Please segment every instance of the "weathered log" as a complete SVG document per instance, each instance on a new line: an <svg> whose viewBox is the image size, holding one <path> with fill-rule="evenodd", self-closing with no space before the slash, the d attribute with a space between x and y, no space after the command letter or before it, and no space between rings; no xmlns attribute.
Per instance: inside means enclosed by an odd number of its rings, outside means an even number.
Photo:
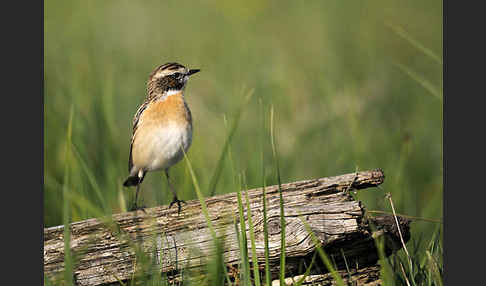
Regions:
<svg viewBox="0 0 486 286"><path fill-rule="evenodd" d="M90 219L70 224L71 240L70 245L75 257L74 280L78 285L97 285L114 283L132 279L135 274L144 275L137 260L136 249L150 256L157 271L166 275L176 277L185 269L197 269L203 267L213 252L214 243L197 199L185 203L179 215L176 207L160 206L139 211L117 214L109 218ZM401 246L394 217L366 218L361 202L354 200L348 191L377 186L384 181L383 172L378 169L332 177L281 184L283 195L286 230L286 273L290 276L302 274L299 264L310 260L316 249L303 221L309 226L338 269L345 269L344 256L348 265L363 267L374 265L378 259L373 237L384 236L386 241L385 250L387 255ZM240 229L236 193L212 197L205 200L213 226L224 244L224 259L230 270L238 266L240 254L236 229ZM269 238L269 259L273 278L277 277L279 270L280 242L280 210L278 186L266 187L267 201L267 222ZM64 269L63 225L44 229L44 273L52 282L62 278ZM263 271L264 247L262 188L242 192L243 202L248 195L251 216L255 230L256 250L259 266ZM409 238L409 221L400 217L399 222L406 242ZM244 210L244 216L249 247L248 211ZM237 275L229 270L229 276ZM325 267L321 265L319 269L325 271Z"/></svg>
<svg viewBox="0 0 486 286"><path fill-rule="evenodd" d="M360 269L340 270L336 272L342 277L346 285L365 286L371 286L382 285L382 281L379 277L380 272L380 268L377 264L372 266L364 267ZM324 286L338 285L329 272L325 274L318 274L306 276L302 275L291 277L285 279L285 285L290 286L297 285L298 282L303 279L302 283L301 285ZM279 280L272 281L272 286L277 286L281 284Z"/></svg>

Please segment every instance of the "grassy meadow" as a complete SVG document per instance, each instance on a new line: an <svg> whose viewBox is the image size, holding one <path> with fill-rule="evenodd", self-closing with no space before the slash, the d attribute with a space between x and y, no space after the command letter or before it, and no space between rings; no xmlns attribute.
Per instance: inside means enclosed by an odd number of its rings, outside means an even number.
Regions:
<svg viewBox="0 0 486 286"><path fill-rule="evenodd" d="M203 195L235 192L234 176L243 175L249 188L277 184L277 171L272 151L270 116L273 109L275 145L278 153L279 171L282 183L354 172L382 167L387 178L381 187L356 193L368 210L392 212L384 193L391 193L396 213L427 219L443 219L442 121L442 1L256 1L228 1L216 0L194 1L68 1L46 0L44 6L44 226L48 227L127 210L134 198L134 188L126 189L121 185L128 173L128 159L133 115L146 96L146 81L150 72L158 65L173 61L202 71L191 78L186 89L186 99L193 114L193 144L187 155ZM141 198L147 207L170 203L172 197L167 191L163 171L147 175L142 185ZM182 200L197 199L189 166L185 159L171 169L172 180ZM442 224L418 220L412 223L410 248L425 251ZM414 247L416 241L425 242Z"/></svg>

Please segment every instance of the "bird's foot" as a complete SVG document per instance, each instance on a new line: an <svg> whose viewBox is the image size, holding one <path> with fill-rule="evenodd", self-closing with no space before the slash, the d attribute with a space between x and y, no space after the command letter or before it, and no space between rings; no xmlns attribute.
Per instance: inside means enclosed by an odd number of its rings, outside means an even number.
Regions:
<svg viewBox="0 0 486 286"><path fill-rule="evenodd" d="M188 203L184 202L186 201L180 200L175 196L172 202L170 203L169 208L169 209L171 208L173 204L177 203L178 207L178 215L180 214L181 208L181 203L186 204Z"/></svg>
<svg viewBox="0 0 486 286"><path fill-rule="evenodd" d="M139 206L138 207L137 203L134 203L130 209L128 210L131 211L135 211L140 210L144 212L145 213L146 213L145 209L146 207L145 205Z"/></svg>

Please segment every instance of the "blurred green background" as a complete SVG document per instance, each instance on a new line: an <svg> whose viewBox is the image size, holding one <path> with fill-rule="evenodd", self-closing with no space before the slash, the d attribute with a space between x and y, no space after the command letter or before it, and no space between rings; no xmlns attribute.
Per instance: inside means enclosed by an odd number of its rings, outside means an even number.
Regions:
<svg viewBox="0 0 486 286"><path fill-rule="evenodd" d="M392 211L384 198L385 192L391 192L397 213L426 218L442 218L443 180L442 155L442 1L230 1L215 0L195 1L68 1L47 0L45 4L44 51L45 152L44 219L45 227L63 224L63 204L68 203L72 221L124 211L134 198L134 189L123 188L122 183L127 174L132 117L146 95L146 81L150 72L158 65L171 61L203 70L190 80L186 89L186 97L194 118L193 144L188 155L203 190L207 190L238 109L242 106L243 112L231 144L231 158L225 156L221 176L216 189L216 194L234 191L234 174L244 174L249 188L262 186L263 165L268 185L277 183L270 141L270 107L274 109L276 138L282 182L330 176L381 167L387 176L381 188L357 192L368 210ZM171 202L162 172L148 174L143 184L141 196L148 207ZM182 161L170 170L180 198L185 200L196 199L186 162ZM428 235L439 226L429 222L417 222L412 225L412 236ZM254 97L244 106L244 98L252 89ZM72 115L71 138L67 137Z"/></svg>

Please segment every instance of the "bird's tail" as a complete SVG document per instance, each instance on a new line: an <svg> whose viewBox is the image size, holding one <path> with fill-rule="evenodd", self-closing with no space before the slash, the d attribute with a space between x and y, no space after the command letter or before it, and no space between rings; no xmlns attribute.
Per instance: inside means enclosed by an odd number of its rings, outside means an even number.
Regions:
<svg viewBox="0 0 486 286"><path fill-rule="evenodd" d="M125 181L123 184L123 186L127 187L131 186L135 186L139 184L139 180L138 176L129 176Z"/></svg>
<svg viewBox="0 0 486 286"><path fill-rule="evenodd" d="M124 181L123 186L128 187L132 186L136 186L140 184L143 180L145 176L145 174L144 172L141 178L140 179L138 175L139 174L131 175Z"/></svg>

